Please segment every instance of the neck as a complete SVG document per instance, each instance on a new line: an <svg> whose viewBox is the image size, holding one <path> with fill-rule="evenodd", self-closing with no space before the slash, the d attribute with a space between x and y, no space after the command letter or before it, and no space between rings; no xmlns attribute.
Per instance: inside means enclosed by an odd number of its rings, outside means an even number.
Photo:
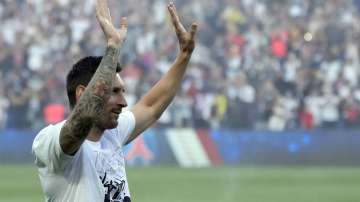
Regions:
<svg viewBox="0 0 360 202"><path fill-rule="evenodd" d="M102 135L104 131L105 130L98 128L100 127L93 126L90 131L88 137L87 135L87 140L89 140L95 142L99 141L102 136Z"/></svg>

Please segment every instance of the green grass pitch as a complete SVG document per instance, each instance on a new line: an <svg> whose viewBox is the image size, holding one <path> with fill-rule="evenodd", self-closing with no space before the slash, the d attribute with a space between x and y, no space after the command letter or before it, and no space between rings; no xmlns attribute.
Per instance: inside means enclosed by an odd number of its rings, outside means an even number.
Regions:
<svg viewBox="0 0 360 202"><path fill-rule="evenodd" d="M182 169L174 167L151 167L139 168L127 167L130 184L133 202L360 202L360 168L312 167L233 167L224 167L193 169ZM0 165L0 202L38 202L43 201L41 190L36 170L32 165Z"/></svg>

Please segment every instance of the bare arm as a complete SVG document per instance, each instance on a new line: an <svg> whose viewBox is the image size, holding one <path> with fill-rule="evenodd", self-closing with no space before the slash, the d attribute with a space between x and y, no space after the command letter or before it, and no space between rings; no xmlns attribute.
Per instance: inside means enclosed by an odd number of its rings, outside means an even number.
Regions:
<svg viewBox="0 0 360 202"><path fill-rule="evenodd" d="M87 136L94 124L104 111L104 105L110 97L113 80L116 74L116 67L121 45L125 39L127 28L127 24L126 19L122 19L120 30L116 30L112 24L111 19L106 0L97 0L96 15L102 29L106 36L108 45L107 46L106 52L98 68L70 115L60 132L60 145L63 151L67 154L72 155L76 153Z"/></svg>
<svg viewBox="0 0 360 202"><path fill-rule="evenodd" d="M180 86L188 64L195 46L194 37L198 26L194 22L191 26L190 31L188 33L181 23L173 3L169 3L168 8L176 34L179 40L180 50L170 69L150 90L131 110L135 116L136 122L135 130L134 131L129 138L128 143L135 139L138 135L155 122L161 115L171 102Z"/></svg>

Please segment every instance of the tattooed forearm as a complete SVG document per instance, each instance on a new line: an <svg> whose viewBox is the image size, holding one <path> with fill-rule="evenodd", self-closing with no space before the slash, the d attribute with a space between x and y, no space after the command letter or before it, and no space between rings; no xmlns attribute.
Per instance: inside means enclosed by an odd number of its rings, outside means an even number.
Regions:
<svg viewBox="0 0 360 202"><path fill-rule="evenodd" d="M117 59L119 54L119 49L108 47L104 56L97 70L90 81L77 104L75 106L73 110L61 131L60 138L60 144L64 152L71 155L75 153L86 138L89 132L94 124L103 112L105 104L110 97L113 80L116 74Z"/></svg>
<svg viewBox="0 0 360 202"><path fill-rule="evenodd" d="M88 85L89 91L83 93L87 93L91 96L93 95L103 99L106 100L109 98L111 91L112 83L114 76L115 78L117 61L119 55L119 51L118 49L109 47L108 49L107 47L106 53L101 62L98 69L95 73L91 81L90 81Z"/></svg>

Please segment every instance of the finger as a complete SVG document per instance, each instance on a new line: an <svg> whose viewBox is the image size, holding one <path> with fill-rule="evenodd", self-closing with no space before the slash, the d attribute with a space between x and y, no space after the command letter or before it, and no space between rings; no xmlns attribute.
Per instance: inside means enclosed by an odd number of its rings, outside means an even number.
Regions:
<svg viewBox="0 0 360 202"><path fill-rule="evenodd" d="M111 15L110 16L110 11L107 0L102 0L102 8L103 16L111 22L112 22Z"/></svg>
<svg viewBox="0 0 360 202"><path fill-rule="evenodd" d="M98 18L101 17L102 17L109 20L111 23L111 18L110 13L107 2L107 0L97 0L96 9L96 13Z"/></svg>
<svg viewBox="0 0 360 202"><path fill-rule="evenodd" d="M171 17L171 19L177 33L180 32L186 32L186 30L182 24L181 23L178 15L176 9L175 5L171 2L172 3L169 3L167 7Z"/></svg>
<svg viewBox="0 0 360 202"><path fill-rule="evenodd" d="M106 5L104 5L106 1L107 0L97 0L96 5L96 9L102 16L105 12L105 8L104 10L105 6Z"/></svg>
<svg viewBox="0 0 360 202"><path fill-rule="evenodd" d="M106 12L105 15L106 13L106 18L111 22L112 22L111 13L110 15L110 10L107 6L106 8Z"/></svg>
<svg viewBox="0 0 360 202"><path fill-rule="evenodd" d="M193 23L190 28L190 33L191 39L194 39L195 35L196 34L198 25L195 23Z"/></svg>
<svg viewBox="0 0 360 202"><path fill-rule="evenodd" d="M120 27L122 28L123 27L127 27L128 25L127 18L126 17L122 17L120 21Z"/></svg>
<svg viewBox="0 0 360 202"><path fill-rule="evenodd" d="M120 32L124 32L122 33L126 34L128 25L127 18L126 17L122 17L120 21Z"/></svg>
<svg viewBox="0 0 360 202"><path fill-rule="evenodd" d="M96 9L95 7L96 11L96 18L97 16L98 20L101 15L102 14L101 9L101 0L97 0L96 3Z"/></svg>
<svg viewBox="0 0 360 202"><path fill-rule="evenodd" d="M105 0L97 0L96 5L96 16L99 22L100 27L101 25L102 30L106 32L108 30L108 26L106 22L107 22L106 17L104 15L104 11L103 7L104 5L104 1L107 1Z"/></svg>
<svg viewBox="0 0 360 202"><path fill-rule="evenodd" d="M176 8L173 2L171 2L170 4L169 2L168 9L171 16L172 21L174 26L177 30L182 32L186 32L186 30L180 21L179 16L178 16Z"/></svg>
<svg viewBox="0 0 360 202"><path fill-rule="evenodd" d="M107 1L105 0L97 0L96 5L96 17L99 19L103 19L105 16L104 5L104 1Z"/></svg>

